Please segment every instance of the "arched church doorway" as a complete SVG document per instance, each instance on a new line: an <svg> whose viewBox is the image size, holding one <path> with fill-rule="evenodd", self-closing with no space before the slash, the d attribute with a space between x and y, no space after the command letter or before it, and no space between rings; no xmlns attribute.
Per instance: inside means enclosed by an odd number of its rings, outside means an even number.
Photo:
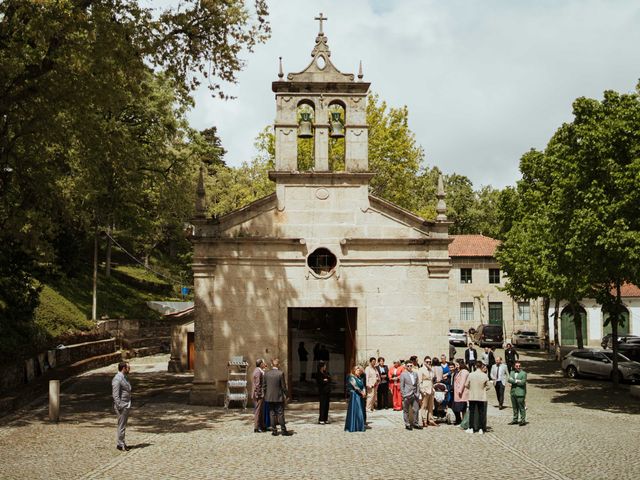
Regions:
<svg viewBox="0 0 640 480"><path fill-rule="evenodd" d="M567 306L562 310L561 317L561 327L560 331L561 335L561 345L577 345L576 333L576 329L571 308ZM585 345L588 343L587 330L587 315L585 309L579 305L576 309L577 313L580 317L582 322L582 333L583 341Z"/></svg>
<svg viewBox="0 0 640 480"><path fill-rule="evenodd" d="M627 308L623 306L623 312L621 312L621 317L622 315L624 325L621 325L619 321L618 325L618 336L624 336L629 334L629 312ZM610 315L603 306L602 314L603 312L603 336L607 335L612 333L612 328L610 323L606 325L604 324L608 319Z"/></svg>
<svg viewBox="0 0 640 480"><path fill-rule="evenodd" d="M344 398L344 389L346 375L351 365L355 364L355 345L357 318L357 308L288 308L288 338L289 366L288 379L292 397L296 400L300 399L317 398L317 388L315 376L320 361L325 361L328 365L328 370L332 377L333 388L332 395L340 398Z"/></svg>

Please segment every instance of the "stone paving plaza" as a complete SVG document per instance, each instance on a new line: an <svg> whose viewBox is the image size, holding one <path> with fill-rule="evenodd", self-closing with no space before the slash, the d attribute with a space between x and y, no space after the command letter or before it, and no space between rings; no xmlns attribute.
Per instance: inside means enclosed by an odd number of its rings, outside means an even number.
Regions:
<svg viewBox="0 0 640 480"><path fill-rule="evenodd" d="M166 355L133 360L132 364L133 406L126 438L132 450L124 453L115 449L115 416L111 410L110 380L117 368L113 366L90 372L62 385L62 414L60 424L49 424L44 401L0 420L0 479L184 478L189 479L212 478L236 479L275 478L371 479L430 478L475 479L483 478L542 479L640 479L640 401L630 398L626 388L613 393L609 382L564 379L539 352L522 356L530 373L527 402L530 425L523 427L507 425L511 418L511 408L500 411L495 407L495 394L490 391L489 434L472 436L453 426L431 427L421 431L405 431L400 412L387 411L370 414L370 429L363 433L344 433L345 404L334 404L331 425L316 425L316 404L291 405L286 412L291 438L252 433L251 412L188 405L191 375L166 374Z"/></svg>

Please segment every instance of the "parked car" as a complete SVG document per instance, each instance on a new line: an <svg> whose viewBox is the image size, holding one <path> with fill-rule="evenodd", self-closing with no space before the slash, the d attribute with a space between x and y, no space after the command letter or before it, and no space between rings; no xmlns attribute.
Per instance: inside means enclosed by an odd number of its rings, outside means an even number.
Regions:
<svg viewBox="0 0 640 480"><path fill-rule="evenodd" d="M579 376L588 376L613 379L613 352L609 350L576 349L571 351L563 358L562 365L563 370L569 378L576 378ZM625 381L636 382L640 380L640 363L631 360L618 352L618 373L620 381Z"/></svg>
<svg viewBox="0 0 640 480"><path fill-rule="evenodd" d="M623 343L618 343L618 352L632 360L640 362L640 338L634 338L627 341Z"/></svg>
<svg viewBox="0 0 640 480"><path fill-rule="evenodd" d="M463 329L459 328L450 328L448 336L449 336L449 343L456 346L467 346L468 340L467 333Z"/></svg>
<svg viewBox="0 0 640 480"><path fill-rule="evenodd" d="M502 325L482 324L478 326L473 335L473 339L475 343L482 347L489 346L502 347L504 342Z"/></svg>
<svg viewBox="0 0 640 480"><path fill-rule="evenodd" d="M640 342L640 336L634 335L626 335L618 337L618 343L635 342ZM603 349L608 349L612 348L612 341L611 343L612 335L607 333L602 340L601 345Z"/></svg>
<svg viewBox="0 0 640 480"><path fill-rule="evenodd" d="M512 341L512 345L515 346L521 346L519 347L529 346L537 348L541 348L541 340L537 332L533 331L522 330L518 330L513 334Z"/></svg>

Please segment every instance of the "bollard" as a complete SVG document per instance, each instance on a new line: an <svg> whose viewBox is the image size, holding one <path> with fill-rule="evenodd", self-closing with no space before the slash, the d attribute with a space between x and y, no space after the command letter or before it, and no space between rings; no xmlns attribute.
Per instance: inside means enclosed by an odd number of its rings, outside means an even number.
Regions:
<svg viewBox="0 0 640 480"><path fill-rule="evenodd" d="M49 420L53 422L59 422L59 413L60 405L59 401L60 389L60 380L50 380L49 385Z"/></svg>

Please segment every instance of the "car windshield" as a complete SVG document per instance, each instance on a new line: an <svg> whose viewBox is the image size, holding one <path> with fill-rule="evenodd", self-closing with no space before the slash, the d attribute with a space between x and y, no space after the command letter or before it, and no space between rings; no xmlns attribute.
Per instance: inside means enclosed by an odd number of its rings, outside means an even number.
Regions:
<svg viewBox="0 0 640 480"><path fill-rule="evenodd" d="M449 332L455 334L463 334L464 332L464 330L462 329L450 329Z"/></svg>
<svg viewBox="0 0 640 480"><path fill-rule="evenodd" d="M619 354L618 355L618 362L627 362L631 360L629 359L623 355ZM603 352L603 353L609 360L613 361L613 353L611 352Z"/></svg>
<svg viewBox="0 0 640 480"><path fill-rule="evenodd" d="M487 334L498 334L502 332L502 328L499 326L488 326L484 327L484 332Z"/></svg>
<svg viewBox="0 0 640 480"><path fill-rule="evenodd" d="M522 331L518 333L518 335L525 336L537 336L537 334L536 332L526 331Z"/></svg>

